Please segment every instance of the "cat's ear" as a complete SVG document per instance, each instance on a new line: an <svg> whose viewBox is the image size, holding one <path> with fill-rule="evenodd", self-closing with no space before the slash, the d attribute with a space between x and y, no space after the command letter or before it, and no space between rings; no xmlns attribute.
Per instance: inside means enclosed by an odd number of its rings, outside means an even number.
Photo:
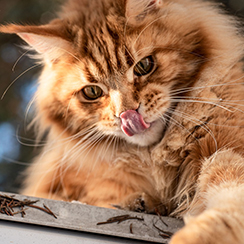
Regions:
<svg viewBox="0 0 244 244"><path fill-rule="evenodd" d="M163 0L127 0L125 1L126 7L126 17L128 20L130 22L138 21L144 18L150 11L154 11L162 6L163 2Z"/></svg>
<svg viewBox="0 0 244 244"><path fill-rule="evenodd" d="M0 32L15 34L19 35L24 41L32 47L47 60L52 61L57 59L66 53L70 53L71 49L71 42L65 34L63 30L62 32L57 25L30 26L24 26L11 24L4 26L0 26Z"/></svg>

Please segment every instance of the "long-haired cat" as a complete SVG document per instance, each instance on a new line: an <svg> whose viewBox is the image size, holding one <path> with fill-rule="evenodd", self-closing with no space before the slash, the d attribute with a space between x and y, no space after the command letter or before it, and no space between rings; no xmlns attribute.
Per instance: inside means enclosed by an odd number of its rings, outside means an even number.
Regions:
<svg viewBox="0 0 244 244"><path fill-rule="evenodd" d="M39 136L48 131L48 142L29 170L22 194L65 200L77 200L89 204L106 207L116 205L129 210L152 212L156 209L162 214L185 218L186 226L173 236L171 243L200 244L239 244L244 243L244 107L244 75L241 61L243 54L244 42L236 20L222 13L215 4L197 0L71 0L65 4L55 20L46 25L38 26L24 26L11 24L0 28L1 32L17 34L36 50L43 63L43 71L40 77L38 90L35 97L37 129Z"/></svg>

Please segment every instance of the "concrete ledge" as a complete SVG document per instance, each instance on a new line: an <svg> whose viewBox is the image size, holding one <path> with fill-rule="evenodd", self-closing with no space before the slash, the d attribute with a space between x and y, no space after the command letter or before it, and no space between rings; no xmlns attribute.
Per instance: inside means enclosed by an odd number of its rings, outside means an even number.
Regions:
<svg viewBox="0 0 244 244"><path fill-rule="evenodd" d="M113 236L158 243L168 243L170 239L171 233L175 232L183 226L183 221L177 219L166 217L159 217L159 216L112 209L101 208L93 206L81 204L76 202L72 203L24 196L16 194L0 192L1 195L15 196L13 197L21 201L27 199L33 201L39 200L34 205L43 208L43 204L49 208L58 218L39 209L26 206L25 209L26 216L22 217L21 213L11 216L4 214L0 214L0 220L11 221L28 224L51 227L97 234ZM111 223L103 223L112 218ZM17 207L15 212L18 210Z"/></svg>

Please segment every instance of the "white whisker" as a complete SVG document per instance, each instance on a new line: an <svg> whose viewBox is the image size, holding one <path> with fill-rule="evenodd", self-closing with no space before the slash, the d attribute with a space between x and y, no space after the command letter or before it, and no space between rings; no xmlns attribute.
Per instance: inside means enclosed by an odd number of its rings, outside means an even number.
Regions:
<svg viewBox="0 0 244 244"><path fill-rule="evenodd" d="M29 71L41 65L39 64L35 64L37 65L34 65L27 69L14 79L10 84L5 90L1 97L1 99L2 101L8 91L15 82L22 76Z"/></svg>
<svg viewBox="0 0 244 244"><path fill-rule="evenodd" d="M218 144L216 139L213 133L210 128L209 128L205 122L206 121L202 121L193 117L191 117L187 114L181 111L172 110L172 113L177 116L180 117L184 118L189 121L193 122L194 124L198 126L199 125L208 133L210 134L214 141L215 145L216 151L218 150ZM188 130L190 133L191 136L192 134L192 132ZM198 139L196 138L195 138L196 140Z"/></svg>
<svg viewBox="0 0 244 244"><path fill-rule="evenodd" d="M27 47L27 50L17 59L12 68L12 72L14 72L16 67L19 62L28 52L32 50L32 47Z"/></svg>
<svg viewBox="0 0 244 244"><path fill-rule="evenodd" d="M188 99L183 99L185 100L181 99L176 99L172 98L171 101L174 102L184 102L193 103L197 103L208 104L217 106L229 112L233 112L233 111L223 106L213 102L207 101L192 100Z"/></svg>
<svg viewBox="0 0 244 244"><path fill-rule="evenodd" d="M153 24L159 20L163 18L165 18L164 14L163 16L161 16L152 21L146 26L143 28L143 29L138 35L135 41L133 42L132 47L134 47L136 43L144 31L148 28Z"/></svg>

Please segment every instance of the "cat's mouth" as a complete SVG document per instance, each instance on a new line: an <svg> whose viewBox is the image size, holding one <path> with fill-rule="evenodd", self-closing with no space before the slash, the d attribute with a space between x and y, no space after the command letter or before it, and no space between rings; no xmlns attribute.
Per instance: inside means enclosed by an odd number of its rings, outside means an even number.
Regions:
<svg viewBox="0 0 244 244"><path fill-rule="evenodd" d="M146 122L141 114L134 110L128 110L120 114L121 128L122 131L125 136L124 138L129 142L140 146L147 146L152 145L159 142L164 136L169 126L171 118L172 113L175 109L177 105L177 103L171 105L169 109L165 112L165 117L166 119L159 118L150 123Z"/></svg>
<svg viewBox="0 0 244 244"><path fill-rule="evenodd" d="M120 115L121 123L121 128L124 133L128 136L133 136L137 134L141 134L142 133L152 125L150 124L145 122L141 114L134 110L127 110Z"/></svg>

